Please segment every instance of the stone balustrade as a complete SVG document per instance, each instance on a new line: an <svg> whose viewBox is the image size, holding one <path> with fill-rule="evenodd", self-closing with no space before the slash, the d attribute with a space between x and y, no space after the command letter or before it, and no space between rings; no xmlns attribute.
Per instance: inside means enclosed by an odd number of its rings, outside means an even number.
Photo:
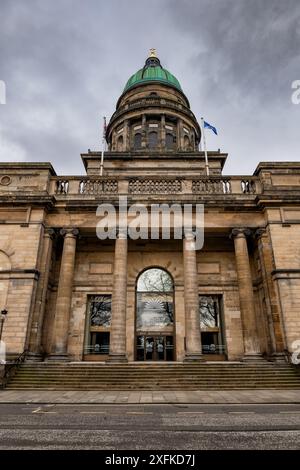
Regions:
<svg viewBox="0 0 300 470"><path fill-rule="evenodd" d="M231 183L230 178L215 178L211 177L209 178L199 178L192 181L192 193L217 194L228 194L232 192Z"/></svg>
<svg viewBox="0 0 300 470"><path fill-rule="evenodd" d="M83 179L79 182L78 191L79 194L83 194L94 195L110 193L118 193L118 181L115 179L106 178L98 179L88 179Z"/></svg>
<svg viewBox="0 0 300 470"><path fill-rule="evenodd" d="M170 179L160 178L161 179L153 178L137 178L133 179L130 179L129 182L128 192L131 194L174 194L182 192L182 184L181 179L177 178Z"/></svg>
<svg viewBox="0 0 300 470"><path fill-rule="evenodd" d="M250 195L259 194L261 191L258 177L216 176L203 176L194 178L166 177L154 177L133 177L123 178L101 177L75 177L53 178L50 188L50 193L60 196L74 195L81 196L113 195L122 194L138 195L149 194L157 195L180 194L203 195L207 194L216 195L233 195L238 194Z"/></svg>

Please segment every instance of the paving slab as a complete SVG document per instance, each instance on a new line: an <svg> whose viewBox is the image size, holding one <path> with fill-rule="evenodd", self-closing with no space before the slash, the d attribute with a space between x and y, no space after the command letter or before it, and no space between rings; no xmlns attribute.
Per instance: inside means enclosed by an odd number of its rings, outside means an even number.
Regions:
<svg viewBox="0 0 300 470"><path fill-rule="evenodd" d="M87 391L83 392L79 391L71 391L7 390L0 390L0 403L91 403L144 404L158 403L167 404L175 403L228 404L249 404L253 403L257 404L272 403L300 403L300 390L225 390L220 391L212 390L184 391L180 390L176 391L129 391Z"/></svg>

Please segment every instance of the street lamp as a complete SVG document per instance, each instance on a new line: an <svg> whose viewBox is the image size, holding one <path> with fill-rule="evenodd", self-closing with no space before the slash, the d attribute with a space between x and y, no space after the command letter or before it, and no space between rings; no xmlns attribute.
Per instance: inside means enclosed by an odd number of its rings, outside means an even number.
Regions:
<svg viewBox="0 0 300 470"><path fill-rule="evenodd" d="M8 312L6 309L2 309L4 310L1 310L1 315L0 332L0 340L1 342L3 327L6 316Z"/></svg>

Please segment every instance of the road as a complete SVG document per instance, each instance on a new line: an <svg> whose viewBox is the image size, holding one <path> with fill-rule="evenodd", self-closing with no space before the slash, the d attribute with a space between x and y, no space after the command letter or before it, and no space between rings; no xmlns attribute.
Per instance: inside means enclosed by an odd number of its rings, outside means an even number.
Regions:
<svg viewBox="0 0 300 470"><path fill-rule="evenodd" d="M163 450L220 449L300 449L300 405L294 404L282 405L239 405L186 405L182 404L158 405L47 404L0 404L0 449L61 449L88 450L92 449L145 450L158 449Z"/></svg>

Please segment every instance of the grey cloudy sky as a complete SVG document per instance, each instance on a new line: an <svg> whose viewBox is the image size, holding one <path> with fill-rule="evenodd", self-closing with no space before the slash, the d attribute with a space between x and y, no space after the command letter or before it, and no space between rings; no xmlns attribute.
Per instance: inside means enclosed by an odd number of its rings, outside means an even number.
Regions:
<svg viewBox="0 0 300 470"><path fill-rule="evenodd" d="M300 105L291 104L292 82L300 78L300 0L46 0L0 0L0 80L6 81L7 105L0 105L0 161L51 161L58 174L79 174L84 172L79 153L100 148L102 115L112 115L117 100L129 76L144 64L149 48L155 47L163 65L178 78L197 118L203 117L218 128L219 136L208 134L208 146L211 150L219 148L229 154L224 174L251 174L260 160L300 160Z"/></svg>

